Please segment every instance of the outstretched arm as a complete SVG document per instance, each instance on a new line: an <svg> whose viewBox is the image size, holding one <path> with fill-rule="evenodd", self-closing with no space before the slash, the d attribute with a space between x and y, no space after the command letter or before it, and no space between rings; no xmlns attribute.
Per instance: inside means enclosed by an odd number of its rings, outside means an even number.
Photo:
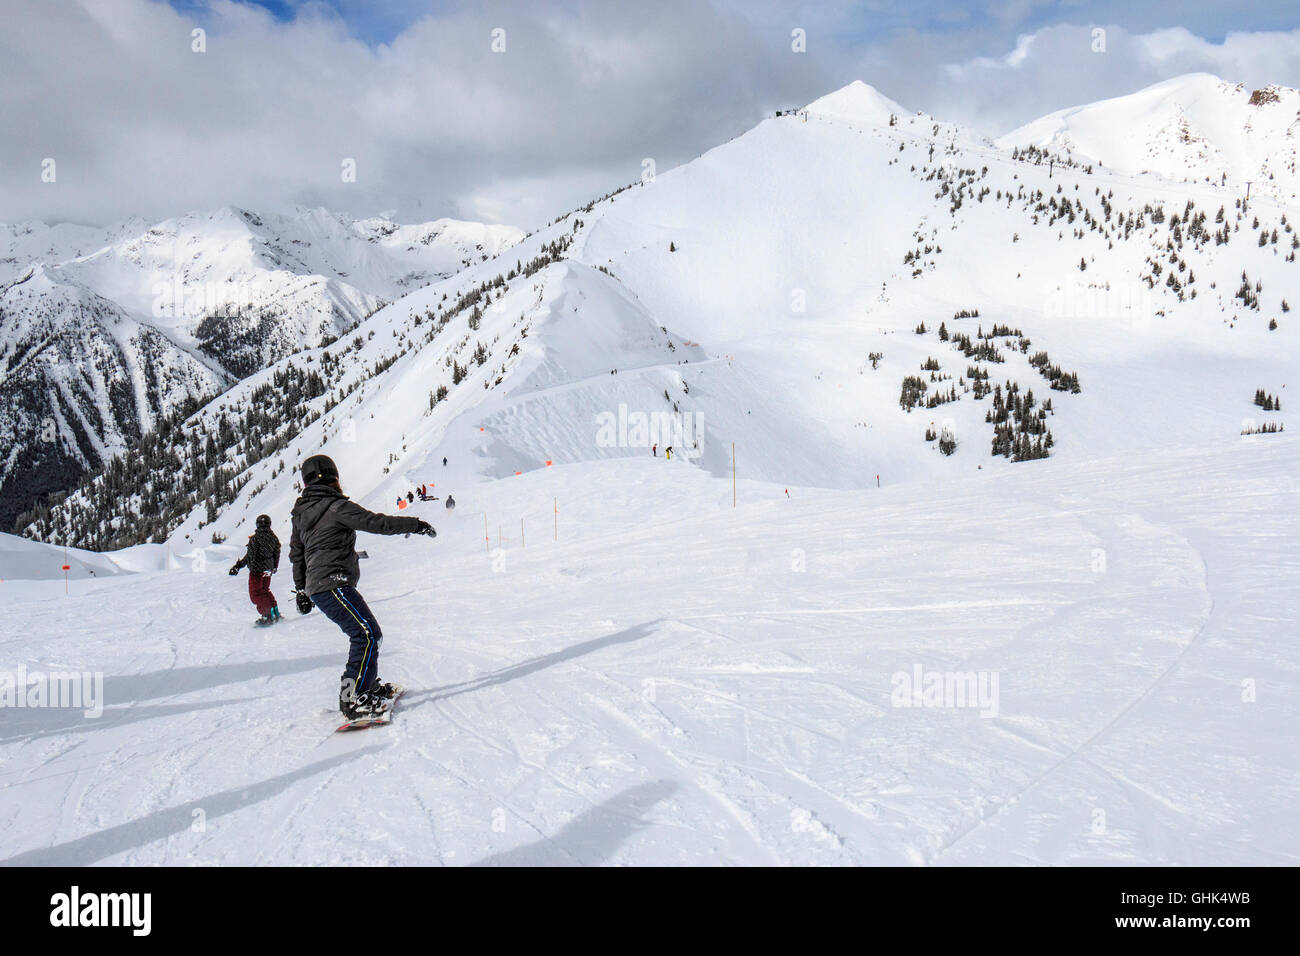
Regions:
<svg viewBox="0 0 1300 956"><path fill-rule="evenodd" d="M349 499L337 509L336 518L343 525L353 530L382 535L393 535L407 533L418 533L423 523L420 518L388 515L371 512Z"/></svg>

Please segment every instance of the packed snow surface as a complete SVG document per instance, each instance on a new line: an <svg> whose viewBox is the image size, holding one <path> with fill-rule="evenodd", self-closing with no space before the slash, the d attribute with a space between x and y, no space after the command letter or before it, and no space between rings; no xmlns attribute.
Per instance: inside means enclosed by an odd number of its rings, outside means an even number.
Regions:
<svg viewBox="0 0 1300 956"><path fill-rule="evenodd" d="M0 832L8 864L598 864L953 864L992 863L1295 864L1300 856L1296 814L1300 588L1300 511L1295 507L1300 444L1284 435L1078 464L1051 460L944 482L844 492L787 489L740 480L733 510L731 484L683 461L644 457L552 468L457 489L454 513L433 502L412 506L439 527L438 539L365 538L362 589L385 630L380 674L409 688L391 727L338 736L333 704L346 641L321 613L294 614L286 563L273 584L290 620L258 631L242 587L223 573L235 551L175 556L179 569L72 582L4 582L3 660L32 673L102 672L102 717L71 709L9 709L0 725ZM898 693L916 675L972 675L985 691L964 701Z"/></svg>

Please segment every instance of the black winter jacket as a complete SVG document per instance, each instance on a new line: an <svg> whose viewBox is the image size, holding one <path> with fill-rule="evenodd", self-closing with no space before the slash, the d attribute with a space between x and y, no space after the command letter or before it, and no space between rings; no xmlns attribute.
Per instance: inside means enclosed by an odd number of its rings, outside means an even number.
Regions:
<svg viewBox="0 0 1300 956"><path fill-rule="evenodd" d="M294 505L292 512L292 531L290 553L295 588L312 595L343 586L355 586L360 574L358 558L355 551L356 531L387 535L416 532L420 524L419 518L383 515L371 512L352 501L329 485L315 484L307 487Z"/></svg>
<svg viewBox="0 0 1300 956"><path fill-rule="evenodd" d="M251 574L257 574L278 570L281 548L281 542L271 529L259 529L249 538L245 556L236 562L235 567L237 569L247 566Z"/></svg>

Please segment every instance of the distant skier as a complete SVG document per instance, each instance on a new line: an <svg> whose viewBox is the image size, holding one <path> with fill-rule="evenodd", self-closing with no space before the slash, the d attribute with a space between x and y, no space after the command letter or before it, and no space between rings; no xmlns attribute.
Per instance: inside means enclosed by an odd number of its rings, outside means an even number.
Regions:
<svg viewBox="0 0 1300 956"><path fill-rule="evenodd" d="M446 467L448 462L448 459L444 456L444 457L442 461L444 467Z"/></svg>
<svg viewBox="0 0 1300 956"><path fill-rule="evenodd" d="M393 685L377 680L377 658L382 635L378 622L355 587L360 575L356 545L356 531L385 535L416 533L436 538L436 531L423 519L376 514L351 501L341 490L337 466L327 455L311 455L301 466L304 489L294 506L290 554L299 613L308 614L315 605L350 637L350 649L339 692L339 709L350 720L384 712L393 694Z"/></svg>
<svg viewBox="0 0 1300 956"><path fill-rule="evenodd" d="M454 510L455 506L455 501L453 496L449 494L446 501L445 506L448 511Z"/></svg>
<svg viewBox="0 0 1300 956"><path fill-rule="evenodd" d="M665 450L666 452L666 459L671 461L672 446L667 446Z"/></svg>
<svg viewBox="0 0 1300 956"><path fill-rule="evenodd" d="M413 503L415 499L414 491L409 491L406 497L408 504Z"/></svg>
<svg viewBox="0 0 1300 956"><path fill-rule="evenodd" d="M258 626L270 626L282 618L276 599L270 589L270 577L277 571L281 552L281 542L271 529L271 518L263 513L257 517L255 534L249 536L246 553L229 571L230 576L237 576L242 567L249 567L249 596L261 616L254 624Z"/></svg>
<svg viewBox="0 0 1300 956"><path fill-rule="evenodd" d="M652 444L652 455L657 458L657 443Z"/></svg>

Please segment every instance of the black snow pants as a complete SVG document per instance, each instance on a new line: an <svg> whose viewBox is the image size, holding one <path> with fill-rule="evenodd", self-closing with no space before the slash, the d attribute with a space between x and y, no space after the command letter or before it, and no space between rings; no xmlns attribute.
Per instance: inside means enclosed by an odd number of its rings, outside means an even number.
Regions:
<svg viewBox="0 0 1300 956"><path fill-rule="evenodd" d="M378 679L377 663L382 634L380 627L361 595L350 585L311 595L311 600L328 618L339 626L350 638L350 650L342 680L341 699L350 692L356 696L369 691Z"/></svg>

